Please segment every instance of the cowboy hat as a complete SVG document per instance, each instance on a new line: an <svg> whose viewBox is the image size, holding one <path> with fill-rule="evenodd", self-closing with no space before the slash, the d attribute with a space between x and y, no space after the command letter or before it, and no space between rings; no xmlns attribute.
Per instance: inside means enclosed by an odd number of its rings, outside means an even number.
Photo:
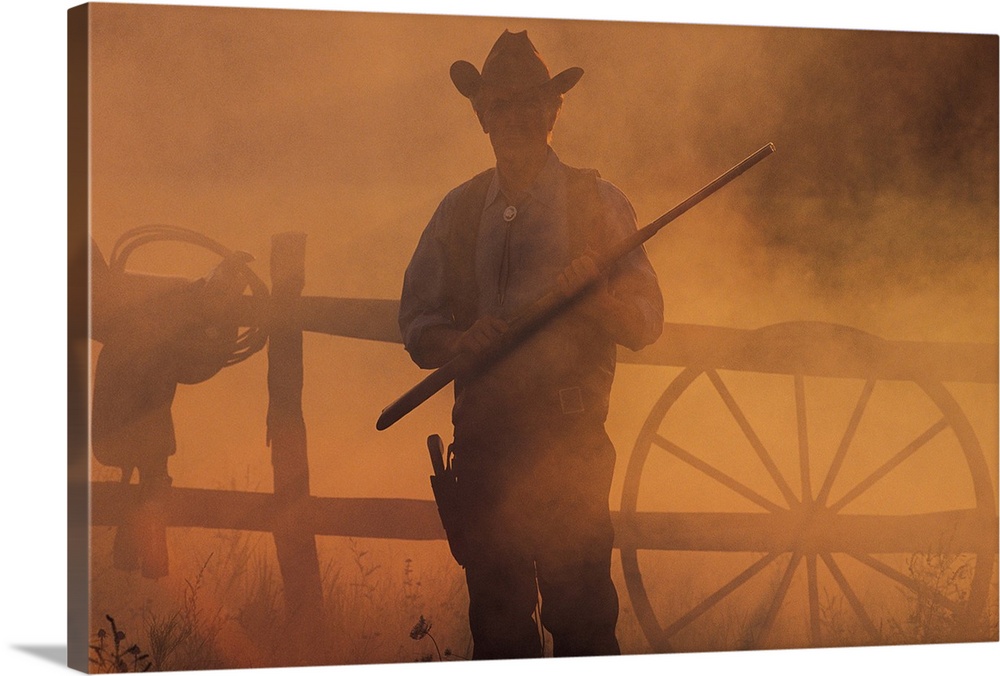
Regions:
<svg viewBox="0 0 1000 676"><path fill-rule="evenodd" d="M474 100L483 90L496 90L512 92L519 92L538 88L543 92L558 95L564 94L575 85L583 74L583 69L578 67L569 68L551 78L548 69L528 37L526 31L515 33L505 30L495 43L485 60L481 73L469 61L459 60L452 64L449 75L461 95Z"/></svg>

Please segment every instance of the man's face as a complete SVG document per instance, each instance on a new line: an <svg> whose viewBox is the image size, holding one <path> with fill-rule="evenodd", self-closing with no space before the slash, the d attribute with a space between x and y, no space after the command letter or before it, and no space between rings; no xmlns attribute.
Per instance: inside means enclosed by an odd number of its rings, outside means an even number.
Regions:
<svg viewBox="0 0 1000 676"><path fill-rule="evenodd" d="M542 97L537 91L510 93L495 93L487 94L482 104L479 115L484 131L490 135L491 142L497 155L536 151L548 145L550 133L554 125L558 108L555 101L550 97Z"/></svg>

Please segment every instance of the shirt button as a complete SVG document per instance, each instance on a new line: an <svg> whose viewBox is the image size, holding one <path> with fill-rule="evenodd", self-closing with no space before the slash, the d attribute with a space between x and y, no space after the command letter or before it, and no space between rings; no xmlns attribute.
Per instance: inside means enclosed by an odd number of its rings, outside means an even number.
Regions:
<svg viewBox="0 0 1000 676"><path fill-rule="evenodd" d="M516 218L517 214L517 210L515 206L511 205L506 208L503 213L503 218L505 222L511 222Z"/></svg>

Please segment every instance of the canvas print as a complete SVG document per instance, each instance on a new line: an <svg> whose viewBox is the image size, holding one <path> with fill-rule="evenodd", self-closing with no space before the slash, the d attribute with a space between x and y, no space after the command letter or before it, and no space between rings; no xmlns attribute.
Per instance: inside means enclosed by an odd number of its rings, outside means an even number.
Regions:
<svg viewBox="0 0 1000 676"><path fill-rule="evenodd" d="M70 666L95 673L977 642L998 641L998 37L982 35L93 3L69 11L70 315Z"/></svg>

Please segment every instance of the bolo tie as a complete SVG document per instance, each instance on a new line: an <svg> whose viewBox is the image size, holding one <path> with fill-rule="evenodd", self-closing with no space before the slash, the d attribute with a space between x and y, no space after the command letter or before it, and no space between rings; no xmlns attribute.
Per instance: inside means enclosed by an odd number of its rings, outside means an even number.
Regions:
<svg viewBox="0 0 1000 676"><path fill-rule="evenodd" d="M498 281L497 301L498 305L503 305L509 277L510 257L510 244L512 223L519 213L515 205L509 205L503 212L502 217L505 223L505 229L504 244L501 258Z"/></svg>

